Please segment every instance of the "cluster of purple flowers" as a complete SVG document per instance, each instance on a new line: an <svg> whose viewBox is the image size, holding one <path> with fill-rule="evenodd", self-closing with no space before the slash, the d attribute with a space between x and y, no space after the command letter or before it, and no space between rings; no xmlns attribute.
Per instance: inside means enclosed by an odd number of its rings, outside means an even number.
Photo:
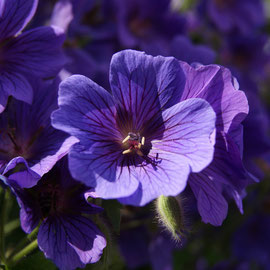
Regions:
<svg viewBox="0 0 270 270"><path fill-rule="evenodd" d="M20 210L21 227L28 235L38 228L37 243L41 251L60 269L75 269L99 261L105 249L110 249L115 217L122 216L122 225L128 220L137 220L140 207L146 206L147 212L144 218L153 220L146 205L159 198L174 197L179 208L157 209L157 212L171 211L167 216L185 218L181 203L183 195L190 201L189 210L199 214L203 222L219 227L227 216L229 201L234 200L240 212L243 213L242 200L247 186L258 181L262 173L253 159L265 157L270 148L266 107L260 99L259 82L266 86L270 59L266 48L267 38L262 31L265 21L263 3L258 0L239 1L203 0L187 12L172 6L171 0L66 0L50 1L26 0L0 0L0 87L0 188L16 197ZM156 232L149 238L147 230L140 222L136 228L121 229L118 241L123 257L127 259L127 264L131 269L149 261L156 270L171 269L172 253L176 246L163 235ZM185 230L184 221L169 219L161 222L177 232ZM0 262L8 266L16 263L15 256L6 256L6 252L0 248ZM116 209L112 210L114 202L118 200ZM131 249L128 242L135 242Z"/></svg>

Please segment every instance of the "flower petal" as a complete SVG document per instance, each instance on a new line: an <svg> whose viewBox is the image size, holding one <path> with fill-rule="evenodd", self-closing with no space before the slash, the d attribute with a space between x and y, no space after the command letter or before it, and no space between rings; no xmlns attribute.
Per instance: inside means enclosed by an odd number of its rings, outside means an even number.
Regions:
<svg viewBox="0 0 270 270"><path fill-rule="evenodd" d="M117 148L114 152L114 148L109 143L103 142L95 142L89 149L85 149L85 147L79 144L75 144L71 149L69 156L69 166L72 176L76 179L86 184L87 186L95 188L95 192L98 196L106 199L110 199L128 196L134 192L138 187L138 181L135 176L133 166L124 163L122 151Z"/></svg>
<svg viewBox="0 0 270 270"><path fill-rule="evenodd" d="M68 29L70 23L73 19L74 15L73 16L72 3L69 1L58 1L55 5L52 13L51 20L51 25L53 25L57 26L61 28L66 32Z"/></svg>
<svg viewBox="0 0 270 270"><path fill-rule="evenodd" d="M93 224L91 220L81 216L73 216L69 217L50 217L44 222L42 224L39 230L38 237L38 243L40 248L44 253L47 258L52 259L59 269L71 270L78 267L82 268L89 263L94 263L99 260L106 245L106 241L99 229Z"/></svg>
<svg viewBox="0 0 270 270"><path fill-rule="evenodd" d="M0 16L1 20L0 25L0 40L2 40L14 36L23 30L23 29L32 18L37 8L38 0L2 0L0 6Z"/></svg>
<svg viewBox="0 0 270 270"><path fill-rule="evenodd" d="M37 184L40 178L40 176L30 169L27 163L24 158L20 157L16 157L11 160L7 165L3 173L7 178L8 176L7 183L9 184L13 187L24 188L30 188Z"/></svg>
<svg viewBox="0 0 270 270"><path fill-rule="evenodd" d="M170 50L170 54L182 61L188 62L190 64L194 62L197 62L205 65L210 64L214 62L216 57L216 53L210 48L204 45L194 45L191 41L190 39L183 35L178 35L172 40Z"/></svg>
<svg viewBox="0 0 270 270"><path fill-rule="evenodd" d="M179 99L184 86L184 75L176 59L171 57L165 57L159 56L155 57L147 55L142 52L131 50L124 50L113 55L110 68L110 82L113 96L115 97L116 101L122 108L126 112L132 116L133 128L136 130L140 130L146 122L151 121L160 111L160 110L171 106L177 98ZM125 119L121 119L122 122L127 120Z"/></svg>
<svg viewBox="0 0 270 270"><path fill-rule="evenodd" d="M146 162L139 167L135 167L136 177L140 182L138 189L130 196L124 198L120 198L119 201L124 204L127 204L137 206L143 206L161 195L170 196L175 196L185 189L186 184L188 176L190 172L190 168L184 157L183 161L179 155L169 153L161 153L152 151L152 155L157 157L156 161L153 161L153 165Z"/></svg>
<svg viewBox="0 0 270 270"><path fill-rule="evenodd" d="M95 141L100 141L108 139L106 138L114 139L119 135L121 140L122 140L116 128L115 116L116 112L112 96L105 90L89 79L81 75L73 75L60 84L59 99L58 101L59 105L59 109L52 114L52 125L56 128L67 132L76 137L85 145L89 145Z"/></svg>
<svg viewBox="0 0 270 270"><path fill-rule="evenodd" d="M217 120L216 124L217 130L223 130L227 133L231 129L238 128L240 124L246 116L248 112L248 102L245 93L235 88L232 75L228 69L216 65L202 66L198 66L197 68L193 68L184 62L180 62L181 65L186 74L187 79L184 92L180 100L185 100L189 98L200 98L204 99L210 103L217 115Z"/></svg>
<svg viewBox="0 0 270 270"><path fill-rule="evenodd" d="M55 129L51 126L50 116L51 112L57 108L57 97L59 80L57 79L50 83L37 80L33 83L34 95L32 106L23 102L15 100L11 100L7 109L1 114L0 123L2 132L0 135L0 146L1 152L0 159L9 162L12 157L22 155L27 161L32 170L33 170L41 176L49 171L57 161L63 157L69 150L72 144L76 143L78 139L70 136L66 133Z"/></svg>
<svg viewBox="0 0 270 270"><path fill-rule="evenodd" d="M212 161L215 141L214 139L215 131L215 124L216 116L210 104L204 100L200 99L188 99L188 100L181 102L166 110L162 114L164 121L165 130L164 130L162 139L157 141L153 140L152 143L152 149L161 155L161 160L163 152L179 155L179 159L186 163L190 166L192 172L198 172L205 168Z"/></svg>
<svg viewBox="0 0 270 270"><path fill-rule="evenodd" d="M215 129L215 114L211 107L206 101L199 99L191 99L177 104L163 112L165 129L162 140L152 140L152 148L145 161L135 168L136 177L140 183L138 190L132 195L119 200L123 203L142 206L161 195L170 196L176 196L185 188L190 171L199 171L206 167L212 160L214 147L213 146L214 142L211 137Z"/></svg>
<svg viewBox="0 0 270 270"><path fill-rule="evenodd" d="M17 72L22 72L23 74L31 79L33 75L45 78L56 76L67 60L62 53L61 47L65 37L61 29L56 27L40 27L27 31L13 39L7 42L3 48L4 53L3 60L3 68L14 70Z"/></svg>
<svg viewBox="0 0 270 270"><path fill-rule="evenodd" d="M242 163L241 154L238 147L230 137L222 132L217 132L216 136L216 140L214 156L213 160L209 166L205 169L205 173L212 179L221 183L231 186L237 190L240 191L248 185L249 177L247 172Z"/></svg>
<svg viewBox="0 0 270 270"><path fill-rule="evenodd" d="M40 151L36 154L34 159L30 161L31 165L31 169L41 176L48 172L56 163L59 160L68 153L72 145L78 142L78 140L76 137L72 136L67 137L66 133L61 133L61 132L50 127L38 138L37 143L41 142L40 143Z"/></svg>
<svg viewBox="0 0 270 270"><path fill-rule="evenodd" d="M227 215L228 207L227 201L225 199L222 194L222 184L216 182L212 180L203 172L198 174L192 173L189 178L189 184L194 194L197 199L197 204L198 210L202 218L203 222L208 223L208 222L215 226L220 226Z"/></svg>
<svg viewBox="0 0 270 270"><path fill-rule="evenodd" d="M31 104L33 99L33 91L32 87L23 75L16 73L16 69L14 70L6 69L8 70L3 71L0 77L0 97L1 95L0 104L0 108L2 111L5 109L7 102L8 96L13 96L14 98L28 103Z"/></svg>

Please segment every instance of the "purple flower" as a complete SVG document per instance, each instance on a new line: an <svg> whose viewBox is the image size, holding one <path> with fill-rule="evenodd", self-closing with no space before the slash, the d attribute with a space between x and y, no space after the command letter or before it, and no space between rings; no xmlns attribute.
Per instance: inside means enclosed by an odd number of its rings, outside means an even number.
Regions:
<svg viewBox="0 0 270 270"><path fill-rule="evenodd" d="M26 233L29 233L41 222L38 234L38 243L39 247L44 253L46 257L52 260L59 268L66 270L85 267L87 263L94 263L99 260L106 245L106 240L98 228L93 223L90 219L90 215L101 212L103 209L87 202L86 198L87 188L82 184L74 180L70 175L67 166L67 158L64 158L55 165L52 170L45 174L38 182L35 173L28 166L26 161L22 158L16 158L6 168L4 174L7 178L7 183L12 189L17 198L20 208L20 212L21 226Z"/></svg>
<svg viewBox="0 0 270 270"><path fill-rule="evenodd" d="M153 55L163 54L161 55L167 54L167 47L169 46L169 42L175 35L183 33L186 25L185 19L179 14L170 10L170 0L150 0L146 1L140 0L132 0L128 1L122 0L111 0L113 9L117 15L117 26L118 38L123 47L130 48L139 48Z"/></svg>
<svg viewBox="0 0 270 270"><path fill-rule="evenodd" d="M112 59L110 73L111 94L86 77L77 75L70 77L60 85L59 98L59 109L52 114L52 120L53 126L69 133L81 141L73 146L69 154L69 167L73 177L94 188L98 196L105 198L122 198L120 202L136 205L144 205L161 195L177 195L184 189L190 172L199 172L212 161L216 116L208 102L201 99L193 98L178 103L183 92L187 78L177 60L171 57L153 57L137 51L127 50L115 54Z"/></svg>
<svg viewBox="0 0 270 270"><path fill-rule="evenodd" d="M241 196L243 190L249 182L249 175L244 167L242 162L243 140L241 123L248 113L248 106L246 97L244 92L238 90L238 85L228 69L215 65L204 66L200 65L196 65L192 67L182 62L181 64L187 79L181 100L192 98L200 98L204 99L210 103L216 113L216 140L213 160L208 167L199 173L192 173L189 178L188 182L197 200L197 206L203 221L211 223L213 225L221 225L227 214L228 203L226 197L234 198L241 212L243 212Z"/></svg>
<svg viewBox="0 0 270 270"><path fill-rule="evenodd" d="M65 66L61 73L61 78L65 78L73 74L81 74L93 79L97 83L104 87L109 86L108 77L108 73L111 56L115 52L116 43L114 39L115 35L113 28L113 24L109 21L104 10L105 6L103 3L99 3L98 7L94 0L75 0L71 1L67 0L59 0L55 5L51 19L51 24L58 26L68 33L69 38L66 43L65 52L69 60ZM98 17L98 22L94 23L95 17ZM95 15L89 15L90 12L95 13ZM90 17L92 21L86 21ZM80 47L76 46L80 43Z"/></svg>
<svg viewBox="0 0 270 270"><path fill-rule="evenodd" d="M60 49L65 37L60 29L53 27L41 27L26 31L21 34L20 33L31 19L35 12L38 0L11 0L7 1L1 1L0 10L1 17L0 26L0 33L1 52L0 65L1 69L0 80L0 111L3 111L6 105L8 97L11 95L20 100L31 103L33 98L33 90L28 80L34 76L42 78L54 77L66 61Z"/></svg>
<svg viewBox="0 0 270 270"><path fill-rule="evenodd" d="M49 171L59 159L63 157L68 151L72 144L74 144L78 140L61 131L54 129L51 125L50 116L51 112L57 108L57 97L59 80L56 79L52 82L47 82L45 83L38 80L32 83L34 91L33 101L32 106L26 103L18 100L13 99L9 102L8 106L4 112L0 114L0 173L2 173L6 165L14 158L20 156L24 158L28 163L32 170L41 176Z"/></svg>
<svg viewBox="0 0 270 270"><path fill-rule="evenodd" d="M230 67L234 75L239 81L241 86L243 80L256 79L260 80L266 77L267 73L267 69L269 64L270 58L269 50L267 50L267 45L268 37L265 35L256 35L252 35L243 37L238 35L231 35L227 37L224 43L223 47L221 51L221 60L224 65Z"/></svg>
<svg viewBox="0 0 270 270"><path fill-rule="evenodd" d="M203 2L205 2L207 14L213 23L223 32L234 32L232 31L237 30L244 34L249 34L253 30L263 25L265 21L264 11L263 6L263 2L260 0L207 0Z"/></svg>

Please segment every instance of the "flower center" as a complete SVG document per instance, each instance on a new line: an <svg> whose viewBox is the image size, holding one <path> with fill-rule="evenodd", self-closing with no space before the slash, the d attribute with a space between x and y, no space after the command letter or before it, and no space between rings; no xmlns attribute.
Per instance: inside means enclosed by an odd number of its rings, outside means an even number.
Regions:
<svg viewBox="0 0 270 270"><path fill-rule="evenodd" d="M142 38L146 37L148 32L151 27L151 23L150 20L146 19L138 19L136 17L129 21L129 27L131 32L136 36L140 38Z"/></svg>
<svg viewBox="0 0 270 270"><path fill-rule="evenodd" d="M39 203L42 216L42 218L45 218L49 216L50 214L55 213L59 211L59 198L60 198L59 194L60 192L59 185L55 185L47 184L49 185L44 185L38 193L38 201Z"/></svg>
<svg viewBox="0 0 270 270"><path fill-rule="evenodd" d="M143 152L142 151L142 146L144 146L145 142L145 137L141 137L139 133L137 133L129 132L128 135L122 142L123 145L126 150L123 151L122 154L137 154L140 156L144 156Z"/></svg>

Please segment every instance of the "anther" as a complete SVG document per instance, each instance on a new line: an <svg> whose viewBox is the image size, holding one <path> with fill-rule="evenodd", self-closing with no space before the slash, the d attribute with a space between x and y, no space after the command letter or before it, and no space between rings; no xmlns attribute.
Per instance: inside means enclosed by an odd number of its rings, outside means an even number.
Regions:
<svg viewBox="0 0 270 270"><path fill-rule="evenodd" d="M124 154L128 154L134 152L130 149L126 149L128 150L125 150L121 153Z"/></svg>
<svg viewBox="0 0 270 270"><path fill-rule="evenodd" d="M141 145L144 145L145 143L145 137L142 137L141 141Z"/></svg>
<svg viewBox="0 0 270 270"><path fill-rule="evenodd" d="M130 135L129 135L121 142L123 143L127 142L130 138Z"/></svg>

